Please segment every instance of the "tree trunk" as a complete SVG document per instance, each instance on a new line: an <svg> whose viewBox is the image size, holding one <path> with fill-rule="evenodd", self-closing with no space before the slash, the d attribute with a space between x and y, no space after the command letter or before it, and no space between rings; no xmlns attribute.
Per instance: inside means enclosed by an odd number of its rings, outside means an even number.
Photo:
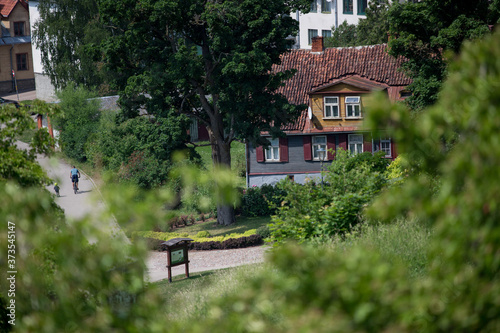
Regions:
<svg viewBox="0 0 500 333"><path fill-rule="evenodd" d="M221 137L217 137L216 132L209 130L209 134L211 143L212 151L212 160L215 167L220 166L230 169L231 168L231 164L230 145L223 141ZM235 213L234 206L230 203L217 203L217 220L218 224L223 225L229 225L235 222Z"/></svg>

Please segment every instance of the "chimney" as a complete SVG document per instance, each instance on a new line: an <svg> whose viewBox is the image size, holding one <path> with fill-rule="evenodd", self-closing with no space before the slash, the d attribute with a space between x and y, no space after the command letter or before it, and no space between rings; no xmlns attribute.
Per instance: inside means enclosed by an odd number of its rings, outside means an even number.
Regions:
<svg viewBox="0 0 500 333"><path fill-rule="evenodd" d="M317 36L312 38L312 52L319 53L323 52L323 37L319 36Z"/></svg>

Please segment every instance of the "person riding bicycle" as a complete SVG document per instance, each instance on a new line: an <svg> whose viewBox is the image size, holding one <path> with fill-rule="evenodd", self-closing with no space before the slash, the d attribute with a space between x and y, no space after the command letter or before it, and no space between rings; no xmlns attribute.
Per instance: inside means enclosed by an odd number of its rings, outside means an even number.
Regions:
<svg viewBox="0 0 500 333"><path fill-rule="evenodd" d="M78 185L78 179L80 176L79 170L74 166L73 166L70 172L70 177L72 180L73 186L74 188L76 183L76 187L78 191L79 190Z"/></svg>

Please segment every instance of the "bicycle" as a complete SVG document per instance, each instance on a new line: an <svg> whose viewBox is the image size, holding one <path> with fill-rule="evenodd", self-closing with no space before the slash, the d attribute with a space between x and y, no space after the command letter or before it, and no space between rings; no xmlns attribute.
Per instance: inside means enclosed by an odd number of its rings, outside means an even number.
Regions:
<svg viewBox="0 0 500 333"><path fill-rule="evenodd" d="M78 190L77 182L74 182L73 185L74 194L77 194Z"/></svg>

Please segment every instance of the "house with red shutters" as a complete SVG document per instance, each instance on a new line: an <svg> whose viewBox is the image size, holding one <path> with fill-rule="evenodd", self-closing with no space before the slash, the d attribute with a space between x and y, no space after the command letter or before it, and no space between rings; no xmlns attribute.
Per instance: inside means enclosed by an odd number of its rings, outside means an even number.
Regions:
<svg viewBox="0 0 500 333"><path fill-rule="evenodd" d="M321 169L320 152L327 151L324 167L333 160L338 149L344 149L353 153L385 151L385 158L392 159L397 158L397 144L389 137L375 137L363 127L367 104L367 96L376 91L384 92L392 102L403 101L408 93L405 89L412 81L399 70L403 60L394 58L386 53L387 44L358 47L323 49L323 37L315 37L311 50L293 50L283 55L281 64L274 66L275 72L296 69L295 75L285 83L280 92L288 98L289 102L298 105L304 104L308 106L294 123L288 125L283 129L286 134L284 138L268 138L271 144L266 148L261 146L255 147L249 144L247 148L247 186L260 186L264 184L273 184L285 178L301 183L320 175Z"/></svg>

